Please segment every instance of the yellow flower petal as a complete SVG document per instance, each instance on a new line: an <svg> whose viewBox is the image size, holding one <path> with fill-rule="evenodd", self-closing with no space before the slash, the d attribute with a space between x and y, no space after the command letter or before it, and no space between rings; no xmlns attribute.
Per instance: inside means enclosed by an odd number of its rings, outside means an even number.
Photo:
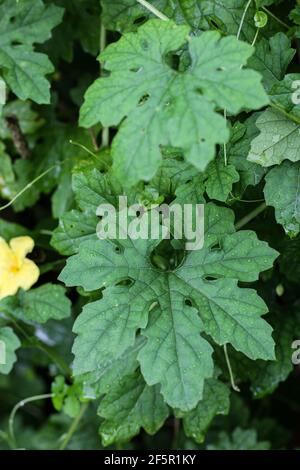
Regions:
<svg viewBox="0 0 300 470"><path fill-rule="evenodd" d="M14 281L18 287L23 289L25 290L29 290L37 281L39 277L40 273L39 269L33 261L26 259L25 259L20 270L14 274L15 281Z"/></svg>
<svg viewBox="0 0 300 470"><path fill-rule="evenodd" d="M15 238L11 239L10 243L9 244L13 253L16 255L19 261L25 259L26 255L32 251L34 247L34 241L31 237L25 236Z"/></svg>
<svg viewBox="0 0 300 470"><path fill-rule="evenodd" d="M9 247L5 240L1 237L0 238L0 273L7 268L7 267L13 260L13 255L10 248Z"/></svg>
<svg viewBox="0 0 300 470"><path fill-rule="evenodd" d="M3 238L0 237L0 299L11 295L15 295L20 287L25 290L30 289L38 280L40 273L38 268L34 262L26 258L26 255L33 250L34 242L30 237L25 236L12 239L8 245Z"/></svg>
<svg viewBox="0 0 300 470"><path fill-rule="evenodd" d="M6 271L8 272L3 273L0 278L0 300L8 296L14 295L18 292L18 287L15 281L15 277L12 272Z"/></svg>

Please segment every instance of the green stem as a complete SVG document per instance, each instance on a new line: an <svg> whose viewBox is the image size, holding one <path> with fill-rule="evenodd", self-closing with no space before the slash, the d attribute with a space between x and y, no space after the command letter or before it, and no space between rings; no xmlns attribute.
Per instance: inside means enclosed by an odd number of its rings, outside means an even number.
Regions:
<svg viewBox="0 0 300 470"><path fill-rule="evenodd" d="M235 383L233 374L229 357L227 349L227 344L225 344L224 347L224 352L227 365L230 377L231 387L232 385L233 390L237 391L235 392L240 392L240 390L238 386Z"/></svg>
<svg viewBox="0 0 300 470"><path fill-rule="evenodd" d="M51 394L46 394L33 396L29 398L22 400L16 404L11 413L9 419L9 436L14 448L17 448L17 444L16 439L14 433L14 421L16 414L19 409L23 407L27 404L31 402L52 398L54 396L51 392Z"/></svg>
<svg viewBox="0 0 300 470"><path fill-rule="evenodd" d="M145 0L137 0L138 4L139 3L160 19L165 21L169 21L169 18L153 6L152 4Z"/></svg>
<svg viewBox="0 0 300 470"><path fill-rule="evenodd" d="M237 39L239 39L242 31L243 26L247 12L251 4L252 0L249 0L246 5L243 13L239 27L237 34Z"/></svg>
<svg viewBox="0 0 300 470"><path fill-rule="evenodd" d="M239 230L246 225L251 221L254 219L265 210L267 206L265 202L264 202L256 208L251 212L244 217L239 221L237 222L235 226L236 230Z"/></svg>
<svg viewBox="0 0 300 470"><path fill-rule="evenodd" d="M174 428L172 444L172 449L174 450L178 450L179 444L180 429L180 425L181 423L179 419L175 418L174 419Z"/></svg>
<svg viewBox="0 0 300 470"><path fill-rule="evenodd" d="M243 13L239 26L236 38L237 38L239 41L242 30L247 12L251 4L252 0L248 0L248 1L243 12ZM225 143L223 144L224 156L224 164L226 167L228 162L227 151L227 143ZM224 109L224 118L227 124L227 109Z"/></svg>
<svg viewBox="0 0 300 470"><path fill-rule="evenodd" d="M84 403L86 404L83 404L80 411L78 415L72 422L72 423L59 448L59 450L65 450L77 429L80 422L86 411L88 407L89 403Z"/></svg>
<svg viewBox="0 0 300 470"><path fill-rule="evenodd" d="M45 171L29 183L15 196L10 200L10 202L1 207L0 206L0 211L2 211L8 208L22 195L29 189L37 182L60 165L61 164L57 164L55 165L54 165Z"/></svg>
<svg viewBox="0 0 300 470"><path fill-rule="evenodd" d="M70 140L69 143L80 148L85 151L90 155L97 160L99 160L99 156L98 156L93 152L85 146L83 144L76 142L72 140ZM108 169L110 168L108 164L104 161L102 159L102 164Z"/></svg>
<svg viewBox="0 0 300 470"><path fill-rule="evenodd" d="M257 40L259 34L260 28L257 28L257 30L253 40L251 44L251 45L253 48Z"/></svg>

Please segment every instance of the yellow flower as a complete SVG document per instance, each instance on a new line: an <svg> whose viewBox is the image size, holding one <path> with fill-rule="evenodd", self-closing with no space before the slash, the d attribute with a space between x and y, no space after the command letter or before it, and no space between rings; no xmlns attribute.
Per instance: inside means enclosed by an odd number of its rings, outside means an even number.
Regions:
<svg viewBox="0 0 300 470"><path fill-rule="evenodd" d="M8 245L4 239L0 237L0 299L12 295L16 294L19 288L26 290L30 289L34 283L35 284L39 277L39 270L34 262L26 258L26 255L32 251L34 247L34 242L29 236L23 236L21 237L13 238Z"/></svg>

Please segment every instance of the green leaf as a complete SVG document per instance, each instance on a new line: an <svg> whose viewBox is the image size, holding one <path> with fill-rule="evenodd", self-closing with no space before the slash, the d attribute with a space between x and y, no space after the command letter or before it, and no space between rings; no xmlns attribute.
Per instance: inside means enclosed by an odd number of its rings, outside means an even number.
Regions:
<svg viewBox="0 0 300 470"><path fill-rule="evenodd" d="M45 323L50 319L60 320L69 316L71 312L71 302L65 295L65 290L63 286L51 284L49 283L25 292L25 291L20 290L16 296L8 297L0 301L0 308L3 312L7 311L17 318L27 322Z"/></svg>
<svg viewBox="0 0 300 470"><path fill-rule="evenodd" d="M224 162L221 158L217 158L210 164L207 170L206 191L208 195L211 199L215 199L221 201L226 201L232 189L233 184L237 182L240 178L238 173L233 165L229 164L225 166Z"/></svg>
<svg viewBox="0 0 300 470"><path fill-rule="evenodd" d="M185 305L183 286L172 277L161 293L160 302L160 308L153 314L148 326L144 333L148 340L138 357L143 375L149 385L161 383L161 392L167 402L173 407L177 407L183 410L188 410L194 407L201 398L203 393L204 379L212 376L213 369L212 354L212 349L208 342L201 337L199 333L203 330L203 325L197 314L197 310Z"/></svg>
<svg viewBox="0 0 300 470"><path fill-rule="evenodd" d="M45 77L45 75L53 72L53 67L46 55L34 51L33 45L37 43L42 43L51 37L51 30L61 21L63 13L62 9L53 5L45 6L41 0L23 0L19 2L13 2L10 0L2 0L0 4L0 15L1 19L0 32L0 65L4 79L12 90L20 99L25 100L29 98L40 104L50 102L49 83Z"/></svg>
<svg viewBox="0 0 300 470"><path fill-rule="evenodd" d="M131 298L131 303L128 297L127 289L117 288L111 288L104 292L103 299L86 305L83 309L82 313L75 322L73 331L79 335L74 344L73 348L73 352L75 356L74 369L78 375L92 370L96 370L99 365L99 357L102 364L110 361L111 357L118 357L131 345L135 343L136 332L138 328L145 328L147 323L147 313L144 308L144 299L139 299L139 292L134 289L130 292Z"/></svg>
<svg viewBox="0 0 300 470"><path fill-rule="evenodd" d="M255 14L257 10L255 3L251 2L246 13L246 7L247 3L243 0L201 0L201 8L209 26L212 28L218 27L225 35L237 35L244 16L243 24L240 33L240 39L244 40L251 44L255 36L257 29L254 19ZM280 29L280 25L270 16L267 26L260 31L260 36L267 37L276 33Z"/></svg>
<svg viewBox="0 0 300 470"><path fill-rule="evenodd" d="M0 374L7 374L11 371L14 364L16 360L16 356L15 352L21 345L21 344L18 338L14 333L12 329L8 327L0 327Z"/></svg>
<svg viewBox="0 0 300 470"><path fill-rule="evenodd" d="M33 239L33 232L32 232L26 228L18 224L12 223L0 218L0 237L4 238L7 242L9 242L11 238L27 235L27 236L31 236Z"/></svg>
<svg viewBox="0 0 300 470"><path fill-rule="evenodd" d="M126 32L136 30L138 26L139 21L155 17L148 9L144 7L135 0L121 0L112 3L110 0L102 0L103 15L102 18L105 25L108 29ZM194 29L198 29L200 26L202 18L201 3L197 0L151 0L151 4L168 17L178 24L188 24Z"/></svg>
<svg viewBox="0 0 300 470"><path fill-rule="evenodd" d="M106 203L116 205L117 201L117 195L124 193L119 183L110 173L104 174L95 168L93 163L91 168L87 166L75 169L72 178L72 188L79 207L82 211L75 210L68 212L61 217L58 228L54 232L51 242L52 246L62 254L67 255L75 254L82 242L91 239L96 239L96 227L99 220L96 215L97 208L102 203Z"/></svg>
<svg viewBox="0 0 300 470"><path fill-rule="evenodd" d="M158 20L151 20L138 29L138 33L127 33L116 43L109 46L100 57L106 68L111 71L110 76L98 79L88 90L81 112L80 124L87 128L99 122L104 126L117 126L123 118L127 117L121 125L112 147L115 171L129 186L141 179L149 180L153 177L158 168L161 157L160 145L169 145L182 148L186 159L200 170L204 170L215 154L215 146L228 140L228 131L225 120L214 110L218 107L227 108L230 113L237 113L244 107L256 109L267 104L268 99L260 82L260 76L255 71L242 69L253 52L253 48L233 37L221 38L217 32L205 32L199 37L189 38L190 67L183 72L174 70L168 62L168 54L182 48L188 38L189 28Z"/></svg>
<svg viewBox="0 0 300 470"><path fill-rule="evenodd" d="M280 311L277 315L272 314L272 324L274 328L274 337L276 344L275 355L276 353L276 361L257 361L254 368L249 362L242 362L244 367L244 372L251 382L251 390L255 398L262 398L273 393L280 383L286 380L293 370L293 364L291 358L292 351L291 346L295 337L299 334L300 326L299 315L296 315L295 312L289 312L289 315L283 316L284 312Z"/></svg>
<svg viewBox="0 0 300 470"><path fill-rule="evenodd" d="M196 177L199 173L195 168L184 161L170 157L165 157L162 161L160 166L157 172L154 177L151 181L150 186L155 188L162 195L166 197L170 197L174 196L179 186L180 186L189 181L194 177Z"/></svg>
<svg viewBox="0 0 300 470"><path fill-rule="evenodd" d="M272 102L278 107L292 116L299 117L300 115L299 87L300 81L300 74L292 73L294 74L287 74L281 82L275 83L271 89L270 94Z"/></svg>
<svg viewBox="0 0 300 470"><path fill-rule="evenodd" d="M57 376L52 384L51 389L53 395L52 400L54 406L57 411L62 411L71 418L75 418L79 415L81 407L81 403L85 401L83 397L83 388L80 382L75 382L71 385L66 385L64 376Z"/></svg>
<svg viewBox="0 0 300 470"><path fill-rule="evenodd" d="M231 131L231 138L227 147L228 161L234 165L240 176L240 180L238 186L239 193L242 195L249 185L255 186L255 185L259 184L265 173L265 169L258 165L247 160L248 155L250 150L251 142L259 133L259 132L255 124L257 117L257 112L251 116L242 124L240 122L236 122Z"/></svg>
<svg viewBox="0 0 300 470"><path fill-rule="evenodd" d="M98 412L99 416L105 419L104 423L100 427L100 433L103 445L107 446L117 442L126 442L139 433L142 426L148 434L154 434L160 429L169 415L169 411L160 394L158 386L148 387L140 374L137 372L123 378L120 382L115 384L110 391L102 400Z"/></svg>
<svg viewBox="0 0 300 470"><path fill-rule="evenodd" d="M99 34L100 2L92 2L89 0L60 0L56 0L56 5L63 7L65 11L63 22L56 27L52 34L52 38L44 45L43 50L56 62L61 58L71 63L74 57L74 53L75 41L79 41L84 51L93 55L97 55L99 51ZM47 0L49 4L53 0Z"/></svg>
<svg viewBox="0 0 300 470"><path fill-rule="evenodd" d="M278 33L269 40L263 39L256 44L255 48L255 52L251 58L249 59L248 66L256 70L262 74L263 79L263 83L267 91L270 91L273 85L284 79L285 73L296 52L296 50L291 48L291 41L284 33Z"/></svg>
<svg viewBox="0 0 300 470"><path fill-rule="evenodd" d="M97 369L91 372L84 374L78 376L79 380L82 380L84 385L85 396L90 397L94 399L101 396L109 393L111 389L115 387L115 384L120 383L126 376L131 375L138 369L139 365L137 358L139 351L144 345L146 341L144 337L138 336L133 346L129 347L121 356L116 359L110 357L109 360L99 365Z"/></svg>
<svg viewBox="0 0 300 470"><path fill-rule="evenodd" d="M300 329L300 318L298 312L291 309L287 312L283 309L273 308L269 320L274 330L274 338L276 346L275 351L276 359L271 361L262 361L260 360L253 362L244 356L235 352L230 348L229 353L233 374L241 383L245 382L250 383L250 388L254 398L260 399L273 393L279 385L287 379L293 370L293 365L291 357L293 351L291 346L294 340L298 336ZM221 363L225 365L224 354L220 350Z"/></svg>
<svg viewBox="0 0 300 470"><path fill-rule="evenodd" d="M59 252L64 255L71 255L76 253L79 247L82 242L96 237L95 231L98 220L95 214L85 215L79 211L74 210L67 213L61 217L58 228L55 229L51 241L51 245Z"/></svg>
<svg viewBox="0 0 300 470"><path fill-rule="evenodd" d="M231 435L227 433L222 431L219 435L216 444L206 446L208 450L269 450L271 445L269 441L259 441L258 439L256 430L250 429L244 430L240 428L236 428Z"/></svg>
<svg viewBox="0 0 300 470"><path fill-rule="evenodd" d="M267 204L275 208L275 214L277 222L283 225L285 232L291 237L295 237L300 231L300 162L294 163L286 161L279 166L272 168L265 178L266 182L264 190L265 199Z"/></svg>
<svg viewBox="0 0 300 470"><path fill-rule="evenodd" d="M38 113L32 109L31 103L27 101L26 102L19 100L14 100L6 104L3 109L3 113L0 119L0 137L3 139L11 139L12 135L7 126L7 121L6 123L5 118L9 117L13 117L17 118L20 128L23 134L28 135L34 134L44 123L44 120L40 117Z"/></svg>
<svg viewBox="0 0 300 470"><path fill-rule="evenodd" d="M221 382L213 378L206 380L204 388L203 398L198 404L196 408L187 414L183 416L183 422L185 434L189 437L193 438L196 442L201 443L204 441L207 429L209 428L215 416L228 414L230 404L229 400L230 392L229 388Z"/></svg>
<svg viewBox="0 0 300 470"><path fill-rule="evenodd" d="M134 331L145 327L149 314L149 324L143 333L148 339L139 354L142 372L149 385L161 383L161 391L165 399L171 406L186 410L194 408L202 396L204 379L213 375L213 366L211 357L212 347L199 333L204 330L218 344L232 343L235 348L252 358L272 359L274 346L269 325L259 317L267 310L262 300L251 289L239 289L237 281L256 281L259 272L270 267L277 254L264 243L257 240L255 233L247 231L234 234L232 211L208 204L206 208L206 228L205 245L202 250L188 253L182 265L173 272L158 271L151 261L152 244L143 240L131 240L119 241L117 246L105 240L90 240L80 245L78 254L70 258L60 277L68 285L79 285L88 291L106 287L103 299L96 304L90 304L76 322L75 329L78 335L73 349L79 360L75 360L75 374L95 371L107 363L109 357L117 359L126 349L134 344ZM115 285L127 279L131 280L128 286ZM111 344L105 352L106 344ZM84 363L80 358L85 357Z"/></svg>
<svg viewBox="0 0 300 470"><path fill-rule="evenodd" d="M267 167L279 164L286 159L295 162L300 159L300 136L299 131L300 125L294 122L281 112L275 109L270 108L263 112L256 122L256 125L260 131L260 134L251 142L251 149L248 158L249 161Z"/></svg>

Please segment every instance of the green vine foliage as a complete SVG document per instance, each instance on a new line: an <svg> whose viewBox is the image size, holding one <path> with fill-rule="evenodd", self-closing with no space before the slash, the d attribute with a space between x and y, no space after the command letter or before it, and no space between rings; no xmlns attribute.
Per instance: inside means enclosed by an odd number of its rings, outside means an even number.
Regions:
<svg viewBox="0 0 300 470"><path fill-rule="evenodd" d="M259 450L298 448L299 389L295 340L300 339L299 291L300 273L300 70L299 66L300 4L292 0L117 0L0 0L0 449L136 449ZM102 203L118 208L119 196L126 196L129 204L139 204L147 211L153 205L204 204L204 243L201 249L189 252L183 239L178 241L172 226L172 237L145 240L119 236L100 241L97 235L100 219L97 210Z"/></svg>

